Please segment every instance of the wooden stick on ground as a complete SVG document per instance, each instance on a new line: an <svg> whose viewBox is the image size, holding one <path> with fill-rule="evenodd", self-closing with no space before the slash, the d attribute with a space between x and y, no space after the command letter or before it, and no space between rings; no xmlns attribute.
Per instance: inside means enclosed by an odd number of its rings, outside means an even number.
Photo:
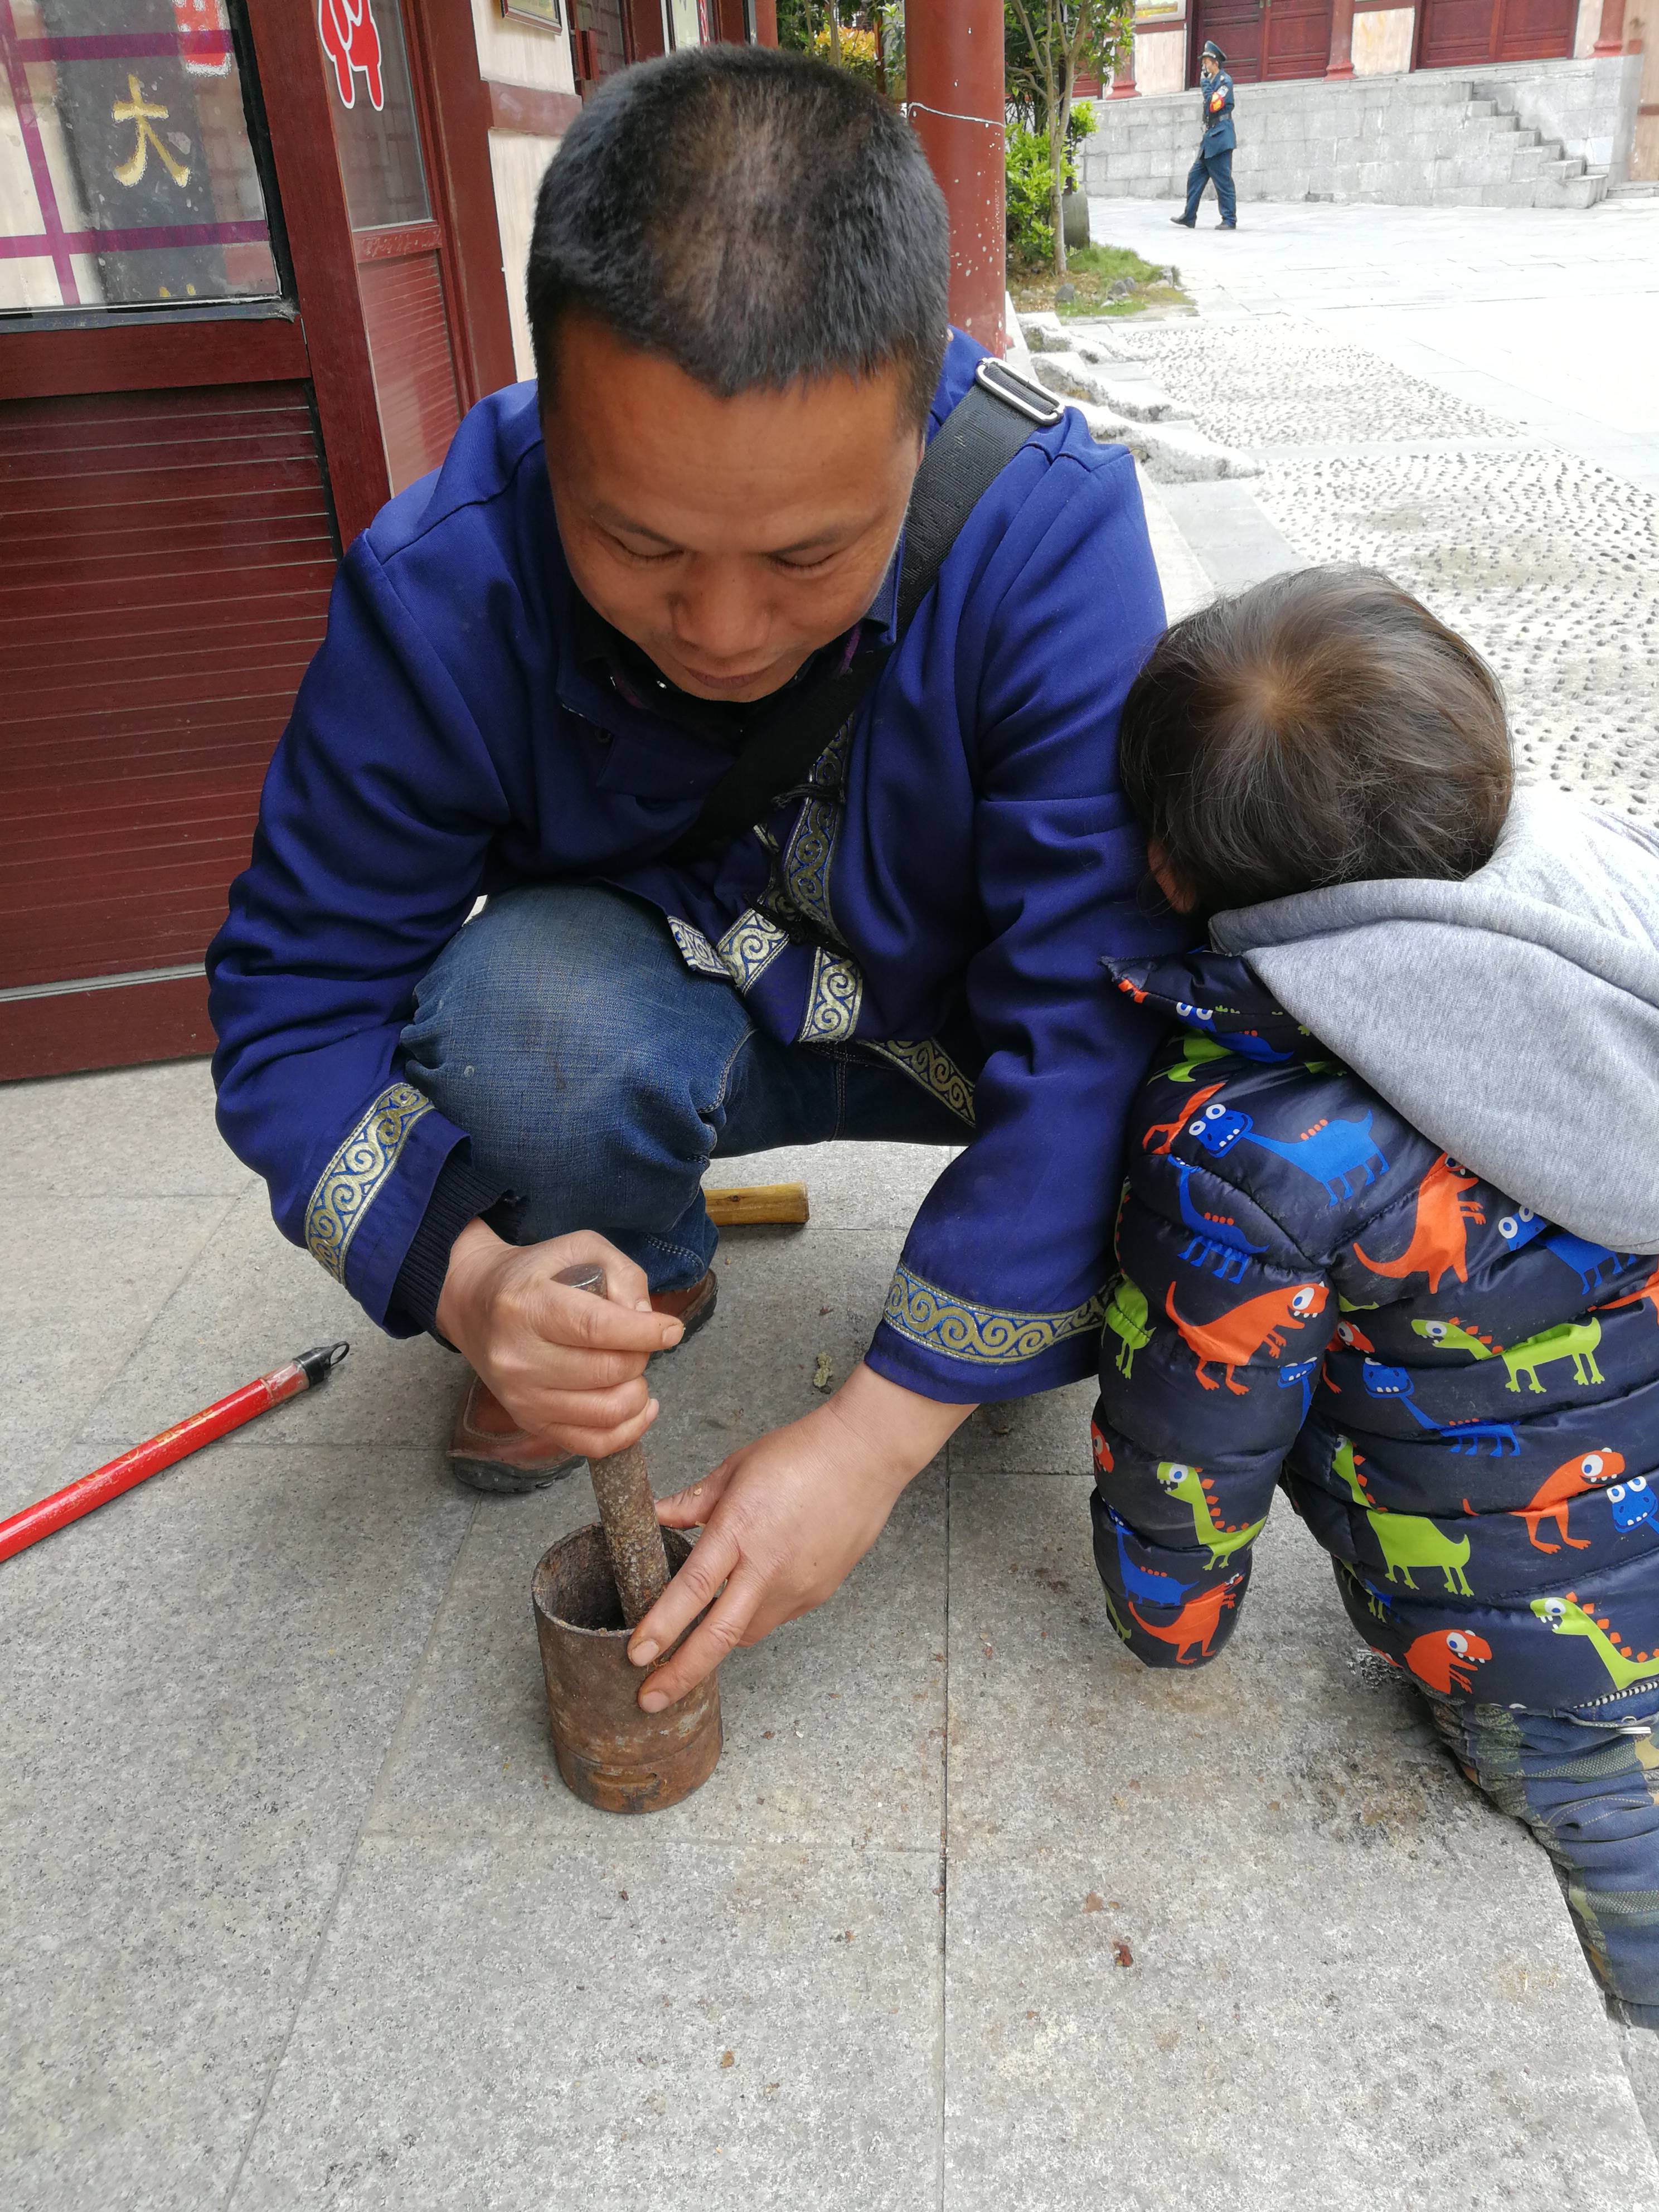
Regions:
<svg viewBox="0 0 1659 2212"><path fill-rule="evenodd" d="M805 1224L809 1219L807 1188L803 1182L705 1190L704 1196L709 1219L718 1227L763 1224Z"/></svg>

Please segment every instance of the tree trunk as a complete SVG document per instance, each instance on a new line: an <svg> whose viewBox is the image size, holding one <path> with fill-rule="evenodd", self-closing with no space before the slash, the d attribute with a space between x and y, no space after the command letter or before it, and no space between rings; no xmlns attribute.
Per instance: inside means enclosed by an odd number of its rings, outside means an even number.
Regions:
<svg viewBox="0 0 1659 2212"><path fill-rule="evenodd" d="M832 64L839 67L842 58L838 0L828 0L827 14L829 33L829 58Z"/></svg>

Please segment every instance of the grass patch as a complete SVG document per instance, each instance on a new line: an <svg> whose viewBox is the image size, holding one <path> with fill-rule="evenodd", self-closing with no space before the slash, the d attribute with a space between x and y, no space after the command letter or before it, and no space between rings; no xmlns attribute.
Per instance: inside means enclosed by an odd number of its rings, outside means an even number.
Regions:
<svg viewBox="0 0 1659 2212"><path fill-rule="evenodd" d="M1070 252L1068 277L1058 279L1051 270L1011 270L1010 287L1017 308L1026 311L1054 311L1063 317L1117 317L1143 313L1150 310L1169 313L1191 312L1192 301L1180 286L1176 268L1151 264L1131 249L1104 245L1092 245ZM1057 301L1056 291L1069 283L1075 296Z"/></svg>

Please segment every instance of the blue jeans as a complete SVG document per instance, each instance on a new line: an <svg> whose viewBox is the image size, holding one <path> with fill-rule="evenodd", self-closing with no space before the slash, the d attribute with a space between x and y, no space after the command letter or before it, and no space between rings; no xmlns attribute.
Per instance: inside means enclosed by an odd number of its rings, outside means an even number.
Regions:
<svg viewBox="0 0 1659 2212"><path fill-rule="evenodd" d="M1237 221L1236 194L1231 172L1232 151L1229 150L1208 155L1200 151L1189 171L1183 220L1190 226L1196 222L1199 207L1206 182L1213 182L1222 223L1231 227Z"/></svg>
<svg viewBox="0 0 1659 2212"><path fill-rule="evenodd" d="M1452 1701L1423 1692L1437 1729L1464 1771L1500 1808L1522 1821L1549 1852L1565 1879L1567 1899L1587 1954L1618 2014L1629 2025L1659 2029L1659 1746L1649 1731L1659 1727L1659 1686L1644 1683L1639 1690L1595 1706L1554 1713Z"/></svg>
<svg viewBox="0 0 1659 2212"><path fill-rule="evenodd" d="M838 1139L961 1145L971 1133L942 1103L896 1070L850 1048L782 1045L756 1029L735 988L687 969L658 910L624 893L592 886L533 886L496 896L446 948L416 989L415 1014L402 1036L406 1073L471 1139L473 1165L520 1196L502 1232L523 1244L583 1228L597 1230L643 1267L654 1291L688 1287L709 1267L719 1238L703 1206L700 1180L710 1159Z"/></svg>

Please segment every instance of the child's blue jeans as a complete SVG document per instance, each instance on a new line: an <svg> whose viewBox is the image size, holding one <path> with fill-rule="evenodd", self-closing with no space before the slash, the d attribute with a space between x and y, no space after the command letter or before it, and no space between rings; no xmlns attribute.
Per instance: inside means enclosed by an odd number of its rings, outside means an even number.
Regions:
<svg viewBox="0 0 1659 2212"><path fill-rule="evenodd" d="M1659 1745L1649 1730L1659 1729L1659 1685L1600 1705L1552 1714L1485 1704L1459 1705L1424 1691L1437 1727L1464 1771L1500 1808L1523 1822L1549 1852L1565 1879L1568 1900L1589 1957L1617 2013L1629 2025L1659 2029Z"/></svg>

